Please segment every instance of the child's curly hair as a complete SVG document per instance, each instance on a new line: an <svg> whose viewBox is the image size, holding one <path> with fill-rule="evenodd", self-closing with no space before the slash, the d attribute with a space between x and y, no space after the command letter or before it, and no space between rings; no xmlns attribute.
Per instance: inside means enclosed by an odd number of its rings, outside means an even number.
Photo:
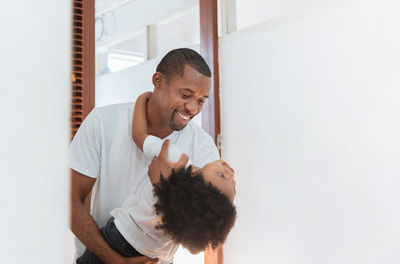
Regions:
<svg viewBox="0 0 400 264"><path fill-rule="evenodd" d="M157 215L161 216L162 221L156 228L161 229L177 243L188 246L193 249L204 250L209 244L214 248L224 242L236 219L236 209L227 196L209 182L205 181L201 173L192 173L191 165L187 169L183 168L176 171L173 170L169 178L165 179L161 174L160 180L154 187L154 194L158 201L154 205Z"/></svg>

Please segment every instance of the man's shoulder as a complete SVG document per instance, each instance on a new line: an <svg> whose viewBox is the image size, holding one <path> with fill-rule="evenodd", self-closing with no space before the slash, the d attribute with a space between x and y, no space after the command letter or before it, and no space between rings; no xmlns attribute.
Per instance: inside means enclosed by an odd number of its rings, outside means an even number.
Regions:
<svg viewBox="0 0 400 264"><path fill-rule="evenodd" d="M134 103L130 102L131 103L126 103L116 104L98 107L94 108L90 115L94 118L94 122L97 122L98 129L101 130L104 135L116 135L130 127L132 120L133 111L134 107Z"/></svg>
<svg viewBox="0 0 400 264"><path fill-rule="evenodd" d="M183 139L185 143L181 146L187 147L182 149L186 152L193 163L201 167L208 163L219 159L219 155L218 150L211 136L199 125L191 121L185 128Z"/></svg>
<svg viewBox="0 0 400 264"><path fill-rule="evenodd" d="M97 106L94 110L101 120L115 119L115 117L120 116L124 115L122 114L132 113L134 112L132 112L134 108L134 103L132 102L128 102L130 103L124 103L109 105L98 107Z"/></svg>
<svg viewBox="0 0 400 264"><path fill-rule="evenodd" d="M126 103L122 103L109 105L97 107L94 109L99 113L106 113L111 112L126 111L132 109L134 106L134 102L130 102Z"/></svg>
<svg viewBox="0 0 400 264"><path fill-rule="evenodd" d="M207 134L205 131L200 125L193 121L192 121L187 124L187 125L183 130L183 132L187 133L191 133Z"/></svg>

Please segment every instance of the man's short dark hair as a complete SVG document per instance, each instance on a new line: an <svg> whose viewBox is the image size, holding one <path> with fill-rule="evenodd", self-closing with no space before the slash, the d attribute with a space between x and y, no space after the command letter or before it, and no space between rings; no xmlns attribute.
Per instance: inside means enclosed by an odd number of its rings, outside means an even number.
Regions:
<svg viewBox="0 0 400 264"><path fill-rule="evenodd" d="M213 248L224 242L235 222L236 216L236 209L227 196L209 182L205 181L201 173L192 173L191 167L173 171L169 178L165 179L161 174L160 182L154 185L154 193L157 200L154 206L157 214L161 216L161 222L156 228L161 229L177 243L188 246L192 249L203 250L210 244Z"/></svg>
<svg viewBox="0 0 400 264"><path fill-rule="evenodd" d="M166 77L167 81L175 74L182 76L184 75L184 69L185 65L188 65L194 69L198 72L208 77L211 77L211 72L209 67L201 55L195 51L191 49L187 48L180 48L172 50L166 54L157 66L156 71L162 73Z"/></svg>

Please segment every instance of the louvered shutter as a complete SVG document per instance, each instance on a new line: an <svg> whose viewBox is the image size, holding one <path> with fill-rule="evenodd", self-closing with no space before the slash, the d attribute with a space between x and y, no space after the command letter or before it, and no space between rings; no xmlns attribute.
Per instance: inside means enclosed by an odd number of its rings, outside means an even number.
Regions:
<svg viewBox="0 0 400 264"><path fill-rule="evenodd" d="M71 122L71 137L72 139L84 119L94 106L95 64L95 51L94 28L94 0L73 0L73 21L72 32L73 36L72 49L72 89Z"/></svg>

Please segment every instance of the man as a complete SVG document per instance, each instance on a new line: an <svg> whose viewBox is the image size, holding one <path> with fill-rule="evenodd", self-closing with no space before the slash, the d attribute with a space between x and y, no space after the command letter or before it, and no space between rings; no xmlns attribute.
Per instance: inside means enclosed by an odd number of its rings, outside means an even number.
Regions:
<svg viewBox="0 0 400 264"><path fill-rule="evenodd" d="M71 154L70 165L72 170L71 183L71 229L79 240L105 263L115 264L124 263L152 263L148 257L126 258L120 255L108 245L102 236L98 227L106 224L111 209L121 206L123 199L127 196L135 193L140 185L147 177L147 167L150 162L132 140L132 120L134 108L133 103L115 105L94 109L84 121L71 144L70 150ZM162 138L167 138L185 152L193 162L201 166L219 159L219 154L210 136L190 120L201 111L203 104L208 97L211 85L211 72L203 58L196 52L190 49L177 49L168 53L160 62L152 78L154 90L147 107L148 127L149 134ZM91 216L84 208L84 202L86 197L92 189ZM77 257L83 253L84 247L77 241Z"/></svg>

